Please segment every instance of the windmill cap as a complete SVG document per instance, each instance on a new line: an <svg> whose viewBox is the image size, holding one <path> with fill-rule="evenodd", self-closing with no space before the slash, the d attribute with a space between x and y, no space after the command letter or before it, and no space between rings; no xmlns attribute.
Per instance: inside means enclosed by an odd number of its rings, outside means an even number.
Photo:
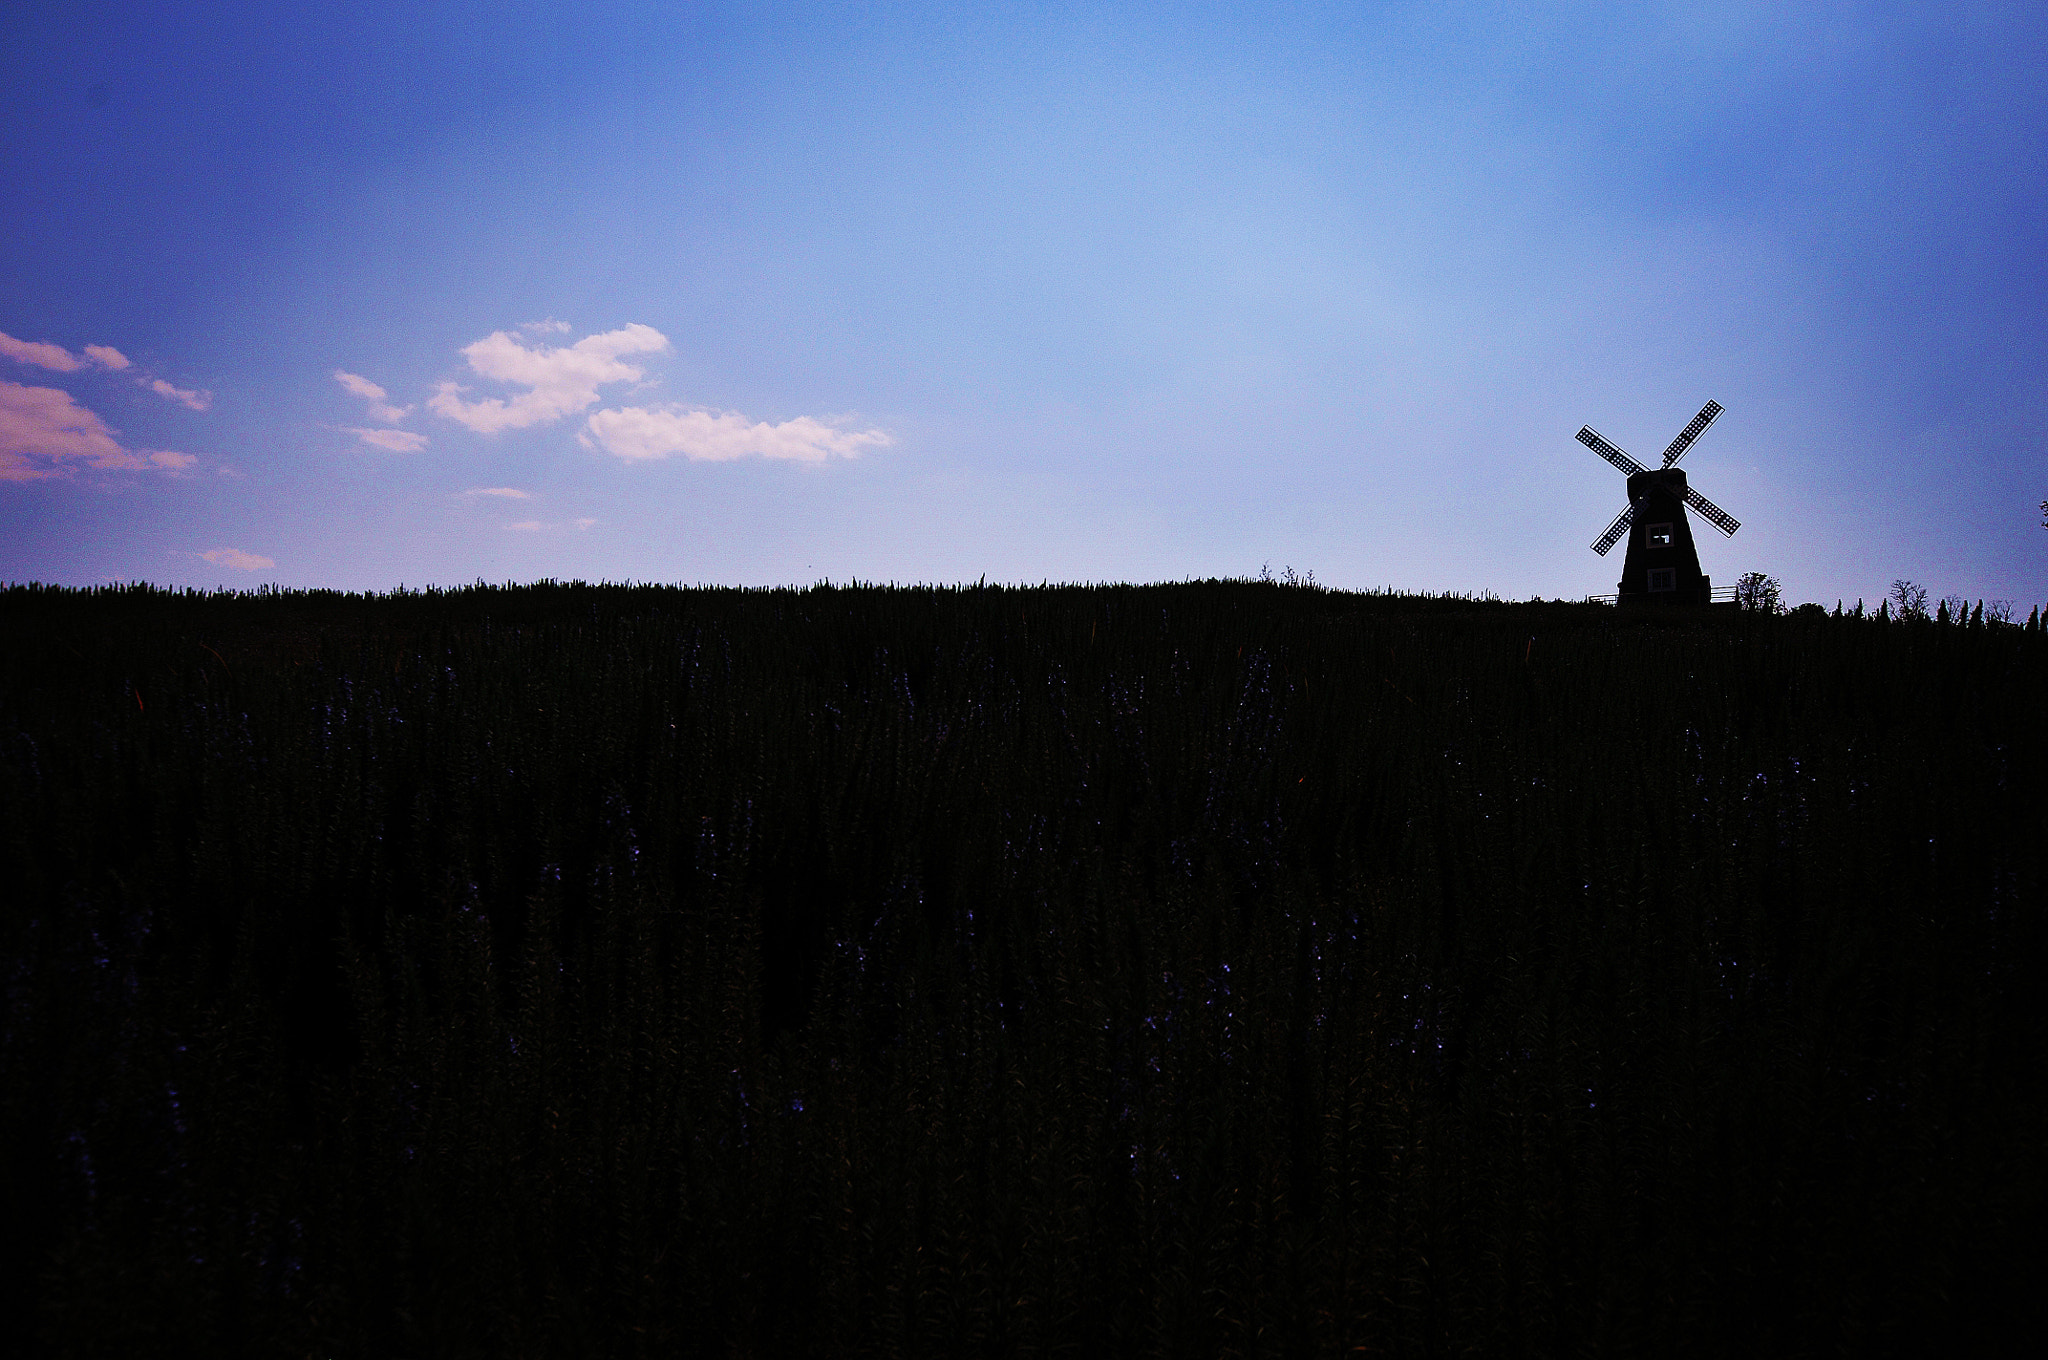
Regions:
<svg viewBox="0 0 2048 1360"><path fill-rule="evenodd" d="M1686 473L1682 468L1673 467L1660 469L1651 469L1630 475L1628 482L1628 494L1631 501L1639 501L1647 496L1660 493L1668 494L1683 499L1687 489Z"/></svg>

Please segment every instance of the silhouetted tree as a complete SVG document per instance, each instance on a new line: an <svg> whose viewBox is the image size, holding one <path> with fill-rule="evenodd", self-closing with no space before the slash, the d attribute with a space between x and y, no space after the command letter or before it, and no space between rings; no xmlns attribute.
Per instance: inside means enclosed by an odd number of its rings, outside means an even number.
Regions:
<svg viewBox="0 0 2048 1360"><path fill-rule="evenodd" d="M1752 571L1740 575L1735 586L1735 600L1739 608L1748 611L1775 614L1781 611L1781 584L1778 579L1761 572Z"/></svg>

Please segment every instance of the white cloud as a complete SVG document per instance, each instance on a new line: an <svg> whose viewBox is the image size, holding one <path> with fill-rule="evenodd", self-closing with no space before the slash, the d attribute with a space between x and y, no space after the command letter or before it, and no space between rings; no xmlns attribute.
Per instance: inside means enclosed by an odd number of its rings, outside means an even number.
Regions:
<svg viewBox="0 0 2048 1360"><path fill-rule="evenodd" d="M333 376L347 391L368 401L370 417L389 424L395 424L402 420L413 407L400 407L389 404L387 391L378 384L356 374L335 370Z"/></svg>
<svg viewBox="0 0 2048 1360"><path fill-rule="evenodd" d="M667 348L667 338L651 327L634 323L618 330L588 336L568 347L527 347L508 333L499 331L461 350L476 375L528 389L507 400L496 397L469 403L457 395L467 389L453 382L443 382L428 403L430 409L481 434L553 421L588 408L599 400L597 388L605 384L641 380L643 369L621 361L621 355L659 352Z"/></svg>
<svg viewBox="0 0 2048 1360"><path fill-rule="evenodd" d="M468 489L461 494L465 497L485 496L521 500L532 499L532 493L511 487L490 487Z"/></svg>
<svg viewBox="0 0 2048 1360"><path fill-rule="evenodd" d="M0 481L25 481L61 475L70 461L101 469L143 470L151 467L176 472L191 467L197 459L181 453L158 451L144 455L124 448L102 419L61 390L0 381Z"/></svg>
<svg viewBox="0 0 2048 1360"><path fill-rule="evenodd" d="M595 526L599 521L594 518L585 517L576 519L572 522L574 527L580 531L585 531Z"/></svg>
<svg viewBox="0 0 2048 1360"><path fill-rule="evenodd" d="M527 332L536 333L566 333L572 329L569 323L550 318L542 321L523 323L520 329Z"/></svg>
<svg viewBox="0 0 2048 1360"><path fill-rule="evenodd" d="M85 355L100 366L114 370L124 370L130 367L130 361L119 351L113 347L89 344L83 347Z"/></svg>
<svg viewBox="0 0 2048 1360"><path fill-rule="evenodd" d="M366 444L394 452L403 453L419 452L429 441L428 436L403 430L354 427L342 427L355 434Z"/></svg>
<svg viewBox="0 0 2048 1360"><path fill-rule="evenodd" d="M750 423L741 413L677 407L647 409L630 407L596 412L587 420L587 434L611 454L630 461L656 460L679 454L693 460L724 461L750 456L818 463L834 456L856 458L863 446L887 447L896 441L881 429L850 430L809 417L798 417L778 424Z"/></svg>
<svg viewBox="0 0 2048 1360"><path fill-rule="evenodd" d="M207 550L197 554L204 560L215 564L252 572L274 568L275 562L270 558L246 552L236 548L223 547Z"/></svg>
<svg viewBox="0 0 2048 1360"><path fill-rule="evenodd" d="M181 389L162 379L149 379L145 384L149 389L164 397L178 402L195 411L204 411L210 406L211 392Z"/></svg>
<svg viewBox="0 0 2048 1360"><path fill-rule="evenodd" d="M66 372L74 371L83 366L84 362L64 348L49 342L24 342L0 331L0 353L19 362L36 365L53 371Z"/></svg>
<svg viewBox="0 0 2048 1360"><path fill-rule="evenodd" d="M536 532L547 528L543 523L533 520L508 523L505 527L510 530L526 532Z"/></svg>

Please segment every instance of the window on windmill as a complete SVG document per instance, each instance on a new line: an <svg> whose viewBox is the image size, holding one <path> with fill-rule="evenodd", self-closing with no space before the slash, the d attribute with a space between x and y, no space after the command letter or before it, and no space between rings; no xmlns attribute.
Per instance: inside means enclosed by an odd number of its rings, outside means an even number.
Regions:
<svg viewBox="0 0 2048 1360"><path fill-rule="evenodd" d="M1647 524L1645 532L1645 547L1650 548L1669 548L1673 542L1673 525L1667 522Z"/></svg>
<svg viewBox="0 0 2048 1360"><path fill-rule="evenodd" d="M1649 569L1647 588L1649 592L1675 592L1677 587L1677 573L1675 568Z"/></svg>

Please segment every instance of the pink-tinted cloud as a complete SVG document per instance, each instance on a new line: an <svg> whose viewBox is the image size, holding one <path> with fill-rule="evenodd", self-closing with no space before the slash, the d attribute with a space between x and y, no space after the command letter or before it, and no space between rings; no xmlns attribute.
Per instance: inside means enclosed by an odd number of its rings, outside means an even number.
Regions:
<svg viewBox="0 0 2048 1360"><path fill-rule="evenodd" d="M71 372L84 366L84 362L61 346L48 342L27 342L0 332L0 354L20 362L35 365L54 371Z"/></svg>
<svg viewBox="0 0 2048 1360"><path fill-rule="evenodd" d="M471 488L461 493L465 497L474 497L483 496L521 500L532 499L532 493L512 487Z"/></svg>
<svg viewBox="0 0 2048 1360"><path fill-rule="evenodd" d="M362 376L336 369L333 374L336 381L351 393L368 401L370 417L388 424L396 424L408 414L412 406L399 407L389 403L386 389Z"/></svg>
<svg viewBox="0 0 2048 1360"><path fill-rule="evenodd" d="M211 400L210 391L179 389L163 379L150 379L145 383L149 389L166 398L180 403L195 411L203 411L209 408Z"/></svg>
<svg viewBox="0 0 2048 1360"><path fill-rule="evenodd" d="M353 394L375 402L384 402L388 396L387 390L367 378L342 370L335 370L332 375L339 384L346 390Z"/></svg>
<svg viewBox="0 0 2048 1360"><path fill-rule="evenodd" d="M538 532L547 527L539 521L529 520L506 524L505 528L511 530L525 532Z"/></svg>
<svg viewBox="0 0 2048 1360"><path fill-rule="evenodd" d="M274 559L230 547L223 547L206 550L198 554L204 560L215 564L251 572L275 568Z"/></svg>
<svg viewBox="0 0 2048 1360"><path fill-rule="evenodd" d="M178 475L198 463L194 456L169 450L133 451L121 446L116 433L97 415L62 390L0 381L0 481L28 481L64 475L75 464L110 470L157 470Z"/></svg>
<svg viewBox="0 0 2048 1360"><path fill-rule="evenodd" d="M444 382L427 404L431 410L482 434L554 421L597 403L599 386L642 379L643 369L620 361L622 355L665 351L667 338L651 327L633 323L619 330L591 335L568 347L526 346L509 333L499 331L462 349L471 369L479 376L528 389L508 399L492 398L470 403L457 395L467 389L453 382Z"/></svg>
<svg viewBox="0 0 2048 1360"><path fill-rule="evenodd" d="M343 427L357 435L366 444L394 452L403 453L419 452L429 441L428 436L404 430L354 427Z"/></svg>
<svg viewBox="0 0 2048 1360"><path fill-rule="evenodd" d="M848 430L807 416L775 424L749 421L739 413L674 407L650 409L631 407L594 413L587 422L586 444L592 438L608 452L627 461L657 460L680 454L693 460L722 461L752 456L817 463L833 457L855 458L863 447L887 447L896 441L882 429Z"/></svg>
<svg viewBox="0 0 2048 1360"><path fill-rule="evenodd" d="M95 468L132 469L147 466L142 458L123 448L104 422L62 390L0 381L0 481L24 481L61 475L67 463L79 462Z"/></svg>
<svg viewBox="0 0 2048 1360"><path fill-rule="evenodd" d="M131 366L130 360L118 350L110 346L85 345L83 358L52 342L27 342L0 332L0 355L58 372L73 372L92 364L112 370L125 370Z"/></svg>

